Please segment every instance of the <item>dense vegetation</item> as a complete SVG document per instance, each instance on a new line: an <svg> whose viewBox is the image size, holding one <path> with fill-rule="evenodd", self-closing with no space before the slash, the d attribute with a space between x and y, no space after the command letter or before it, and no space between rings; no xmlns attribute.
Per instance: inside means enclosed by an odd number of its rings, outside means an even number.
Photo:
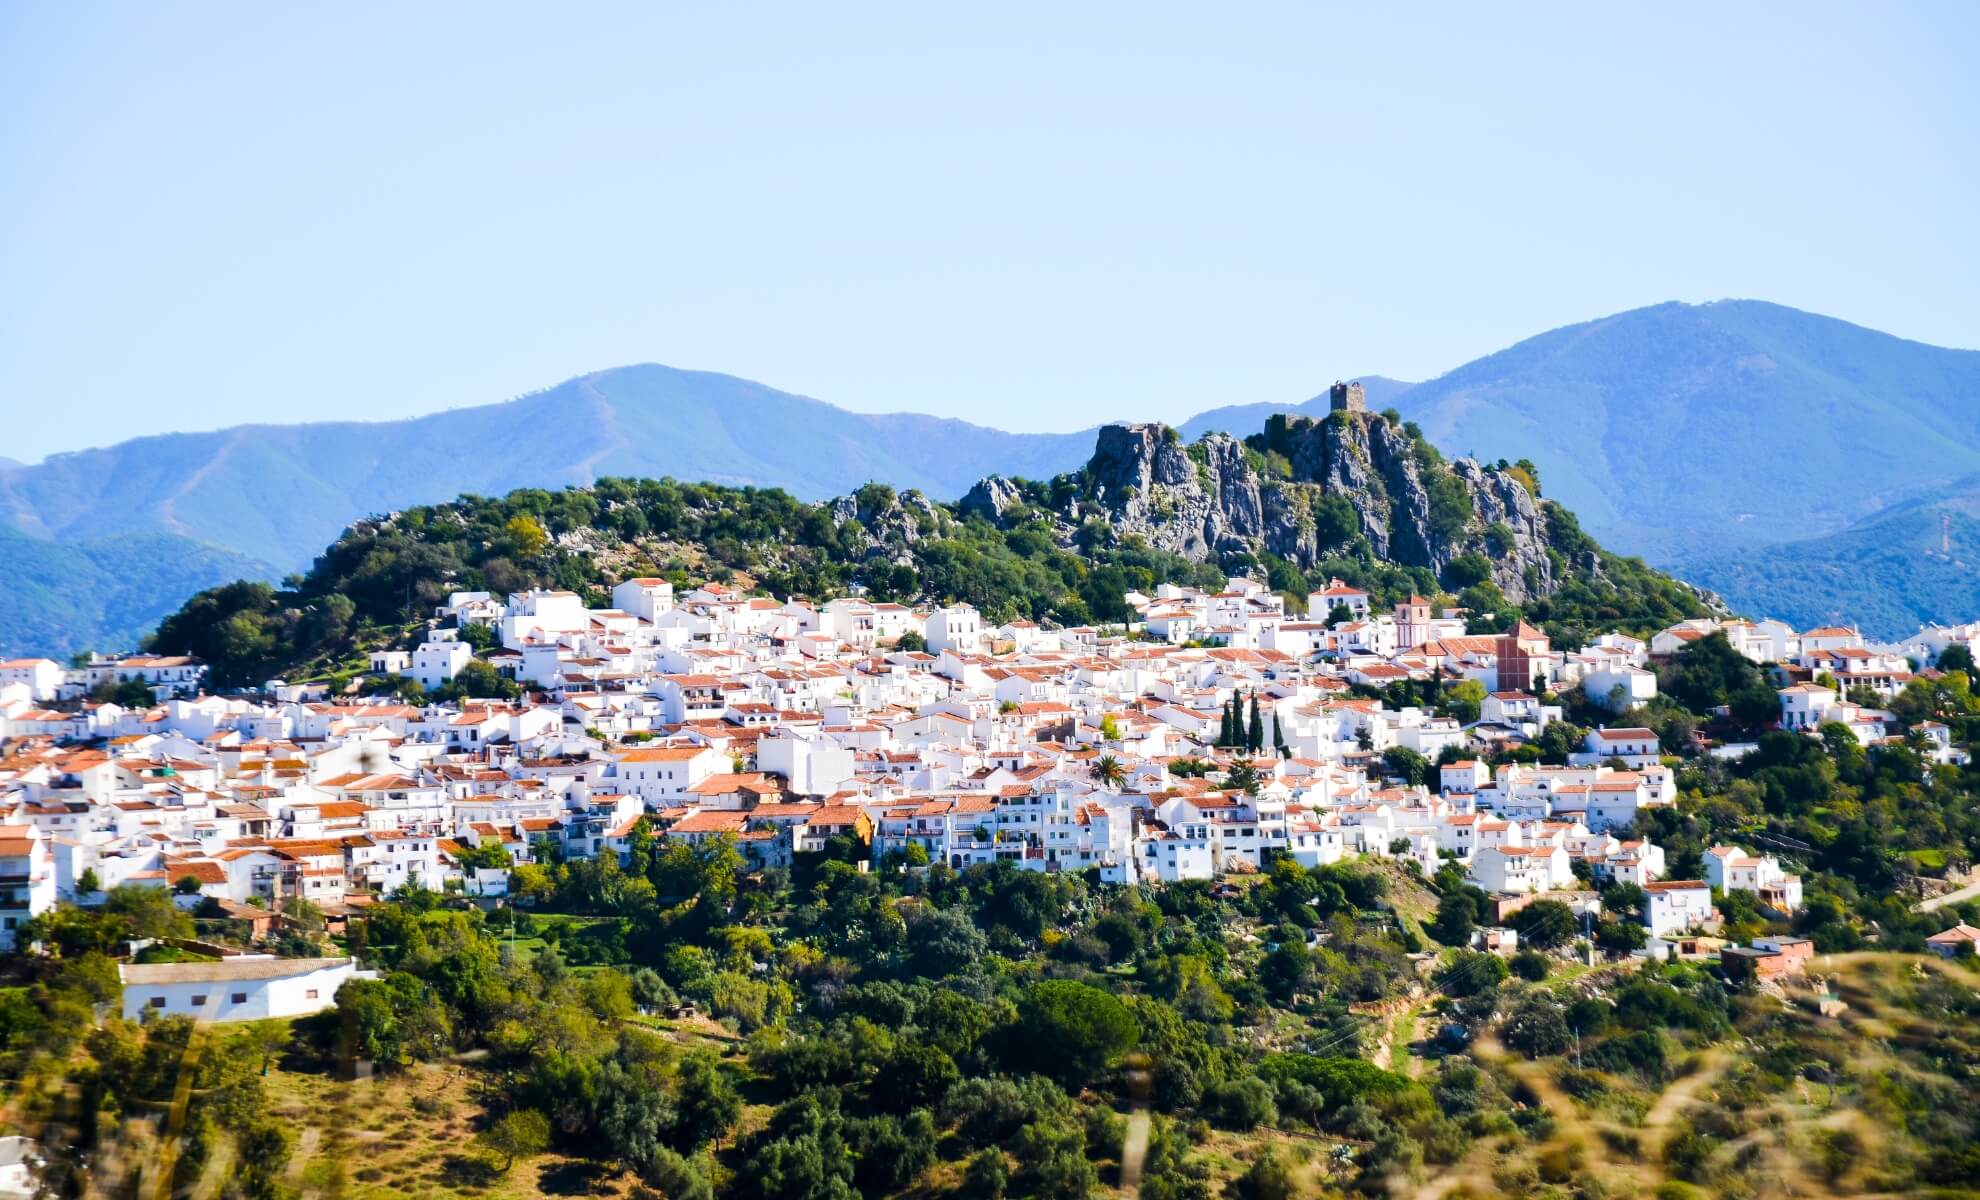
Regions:
<svg viewBox="0 0 1980 1200"><path fill-rule="evenodd" d="M377 906L351 937L383 978L345 985L331 1014L299 1025L292 1053L327 1063L355 1055L390 1070L476 1048L488 1053L489 1146L505 1160L555 1146L633 1170L668 1195L837 1196L894 1194L942 1158L965 1162L972 1194L1086 1197L1120 1151L1126 1055L1145 1055L1161 1123L1143 1186L1163 1195L1208 1195L1182 1121L1240 1130L1287 1123L1367 1140L1355 1173L1369 1190L1426 1157L1449 1162L1476 1132L1511 1128L1487 1103L1438 1108L1427 1087L1354 1058L1360 1036L1346 1005L1404 993L1417 976L1406 952L1422 943L1384 909L1384 879L1360 869L1303 870L1286 861L1238 903L1214 899L1207 884L1140 892L998 867L863 874L835 854L746 878L729 843L664 847L642 837L624 869L613 859L519 867L516 882L533 908L488 915L415 889ZM177 1021L135 1026L113 1018L88 1033L84 998L105 989L103 960L83 942L67 942L71 955L43 962L39 992L0 1014L9 1071L28 1094L53 1103L61 1062L84 1084L89 1116L74 1134L81 1154L119 1108L170 1093L169 1070L123 1071L123 1062L177 1063L192 1033ZM722 1057L658 1035L648 1014L670 1011L685 998L747 1035L746 1052ZM205 1092L196 1116L244 1141L262 1135L230 1040L217 1040L189 1052L246 1090L240 1103ZM504 940L564 931L524 959ZM735 1137L746 1096L773 1110ZM1267 932L1257 946L1230 937L1238 923ZM181 1178L198 1176L196 1154L181 1164ZM283 1147L264 1148L278 1170Z"/></svg>
<svg viewBox="0 0 1980 1200"><path fill-rule="evenodd" d="M876 600L973 603L994 623L1018 617L1067 624L1126 621L1125 591L1165 582L1217 587L1229 571L1253 571L1301 605L1308 590L1335 575L1369 589L1384 603L1440 589L1434 574L1382 561L1360 537L1342 536L1340 550L1305 573L1277 556L1240 554L1210 565L1151 548L1138 537L1116 537L1096 508L1070 540L1062 540L1051 513L1084 509L1081 472L1042 481L1014 480L1024 503L999 527L874 483L836 504L805 504L780 491L655 480L604 479L591 488L521 489L501 498L466 497L358 523L327 549L308 573L277 586L243 581L201 592L163 622L148 644L159 651L197 654L212 664L216 681L225 686L254 686L271 676L337 672L357 648L401 639L451 592L558 586L602 600L601 585L638 574L660 575L685 588L708 579L737 579L777 595L831 597L859 584ZM1456 599L1504 624L1523 616L1570 640L1613 626L1645 630L1703 611L1691 591L1640 564L1602 553L1563 510L1549 508L1563 588L1520 612L1487 581L1471 583Z"/></svg>
<svg viewBox="0 0 1980 1200"><path fill-rule="evenodd" d="M269 573L267 566L244 556L167 533L129 533L73 543L46 542L0 526L0 559L8 568L7 586L0 589L0 657L43 656L63 659L77 652L129 648L187 595L232 579Z"/></svg>
<svg viewBox="0 0 1980 1200"><path fill-rule="evenodd" d="M1970 486L1964 497L1947 505L1903 506L1838 533L1778 545L1748 548L1738 553L1691 554L1677 562L1686 577L1738 599L1749 611L1778 617L1802 627L1844 619L1874 638L1902 638L1924 624L1971 620L1980 613L1975 606L1974 570L1980 559L1980 490Z"/></svg>
<svg viewBox="0 0 1980 1200"><path fill-rule="evenodd" d="M1979 1051L1954 1030L1980 1013L1970 970L1893 976L1860 1001L1911 1032L1885 1049L1812 1028L1776 998L1732 986L1704 966L1631 966L1590 974L1536 948L1507 960L1463 949L1477 896L1450 867L1428 882L1362 865L1304 869L1284 859L1230 895L1199 883L1133 890L998 866L854 869L852 844L750 877L727 842L667 846L642 835L627 861L544 862L515 868L522 907L485 913L457 899L409 889L374 907L348 939L382 977L344 986L332 1011L297 1024L200 1031L181 1021L92 1021L90 1005L116 997L115 971L95 945L185 918L123 892L103 914L43 930L61 956L32 962L29 988L0 992L0 1063L25 1119L43 1121L61 1171L119 1161L107 1151L135 1133L122 1115L157 1113L187 1070L195 1082L174 1177L190 1182L229 1144L240 1167L231 1195L277 1197L296 1133L268 1115L259 1067L278 1056L290 1071L325 1072L360 1057L390 1076L467 1052L483 1160L452 1159L455 1176L494 1178L546 1150L624 1172L667 1197L1087 1197L1116 1179L1132 1097L1144 1094L1155 1118L1140 1183L1145 1196L1183 1198L1403 1193L1433 1173L1487 1170L1500 1194L1631 1195L1643 1165L1723 1194L1749 1194L1764 1167L1736 1149L1781 1124L1789 1085L1827 1087L1829 1107L1804 1116L1822 1176L1891 1192L1972 1182ZM1712 1102L1671 1124L1644 1120L1655 1096L1699 1070L1717 1079ZM1535 904L1516 921L1528 947L1570 949L1577 922L1558 905ZM1874 1149L1852 1135L1822 1112L1888 1124ZM1600 1156L1582 1123L1615 1122ZM1424 935L1412 915L1434 893L1437 913ZM681 1014L689 1003L732 1033Z"/></svg>

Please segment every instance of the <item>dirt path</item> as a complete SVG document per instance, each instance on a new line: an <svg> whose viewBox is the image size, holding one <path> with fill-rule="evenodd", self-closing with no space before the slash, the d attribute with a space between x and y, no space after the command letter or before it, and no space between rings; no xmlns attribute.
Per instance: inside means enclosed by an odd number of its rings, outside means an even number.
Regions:
<svg viewBox="0 0 1980 1200"><path fill-rule="evenodd" d="M1151 1117L1146 1109L1138 1108L1129 1115L1121 1159L1121 1188L1130 1196L1138 1196L1139 1182L1150 1135Z"/></svg>
<svg viewBox="0 0 1980 1200"><path fill-rule="evenodd" d="M1384 1023L1381 1038L1370 1060L1379 1067L1417 1077L1423 1073L1425 1064L1410 1048L1417 1040L1419 1019L1438 996L1432 993L1403 1009Z"/></svg>
<svg viewBox="0 0 1980 1200"><path fill-rule="evenodd" d="M1120 1162L1120 1187L1131 1200L1139 1195L1139 1184L1150 1135L1151 1119L1148 1107L1148 1097L1152 1089L1152 1073L1144 1066L1134 1064L1128 1072L1129 1091L1133 1106L1128 1119ZM1146 1062L1144 1055L1139 1061Z"/></svg>
<svg viewBox="0 0 1980 1200"><path fill-rule="evenodd" d="M1412 1200L1440 1200L1461 1188L1467 1188L1479 1194L1490 1194L1496 1190L1489 1175L1481 1171L1463 1170L1463 1163L1453 1167L1442 1170L1412 1193Z"/></svg>
<svg viewBox="0 0 1980 1200"><path fill-rule="evenodd" d="M189 1194L192 1200L209 1200L220 1195L224 1184L233 1165L231 1152L216 1150L208 1159L199 1178L195 1183Z"/></svg>
<svg viewBox="0 0 1980 1200"><path fill-rule="evenodd" d="M1370 1061L1376 1066L1384 1070L1390 1070L1393 1058L1392 1045L1394 1034L1394 1021L1385 1020L1377 1043L1370 1057Z"/></svg>
<svg viewBox="0 0 1980 1200"><path fill-rule="evenodd" d="M1674 1083L1661 1094L1644 1118L1643 1129L1650 1131L1659 1131L1669 1127L1677 1117L1681 1108L1695 1102L1699 1094L1718 1081L1729 1064L1726 1055L1718 1051L1707 1051L1705 1062L1697 1070Z"/></svg>
<svg viewBox="0 0 1980 1200"><path fill-rule="evenodd" d="M1917 911L1922 913L1934 911L1949 904L1961 903L1976 896L1980 896L1980 880L1954 891L1922 901L1917 905Z"/></svg>
<svg viewBox="0 0 1980 1200"><path fill-rule="evenodd" d="M1423 1038L1421 1022L1432 1006L1437 997L1433 995L1425 998L1406 1012L1403 1019L1402 1032L1405 1048L1412 1047ZM1413 1078L1422 1078L1431 1068L1431 1063L1411 1049L1407 1058L1407 1073Z"/></svg>
<svg viewBox="0 0 1980 1200"><path fill-rule="evenodd" d="M291 1189L299 1187L309 1160L314 1156L321 1139L321 1130L313 1125L301 1130L286 1170L286 1182Z"/></svg>

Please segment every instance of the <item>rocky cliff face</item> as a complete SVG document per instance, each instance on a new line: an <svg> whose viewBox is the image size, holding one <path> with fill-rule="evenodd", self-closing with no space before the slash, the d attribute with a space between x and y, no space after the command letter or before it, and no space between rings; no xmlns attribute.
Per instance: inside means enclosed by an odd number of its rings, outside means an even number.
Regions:
<svg viewBox="0 0 1980 1200"><path fill-rule="evenodd" d="M1107 520L1117 537L1139 536L1155 547L1209 562L1267 550L1307 570L1328 556L1366 550L1387 561L1432 569L1450 586L1464 586L1475 563L1451 564L1473 554L1488 562L1491 578L1514 603L1553 593L1559 583L1548 547L1547 513L1515 477L1462 458L1450 463L1376 413L1336 413L1326 419L1276 418L1253 447L1218 433L1186 446L1172 430L1160 424L1118 424L1101 429L1094 454L1080 477L1081 490L1052 515L1067 534L1093 517ZM1001 524L1022 499L1016 486L994 476L978 484L964 500L961 510Z"/></svg>

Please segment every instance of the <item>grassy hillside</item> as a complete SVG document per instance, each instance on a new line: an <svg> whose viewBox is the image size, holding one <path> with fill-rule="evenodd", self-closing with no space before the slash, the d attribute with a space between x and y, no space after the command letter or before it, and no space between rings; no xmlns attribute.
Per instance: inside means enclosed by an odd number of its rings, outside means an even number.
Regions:
<svg viewBox="0 0 1980 1200"><path fill-rule="evenodd" d="M1584 1042L1583 1051L1530 1059L1487 1037L1471 1053L1503 1076L1514 1101L1544 1111L1542 1133L1529 1145L1483 1146L1440 1176L1438 1194L1482 1197L1591 1194L1699 1200L1706 1196L1837 1197L1886 1194L1972 1197L1972 1152L1945 1138L1946 1126L1934 1105L1966 1105L1974 1099L1970 1072L1980 1053L1966 1024L1980 1009L1975 973L1927 957L1859 954L1817 958L1805 985L1736 997L1721 1041L1706 1039L1653 1067L1608 1052L1618 1041ZM1557 987L1566 998L1619 994L1630 971L1594 974ZM1838 1018L1818 1015L1813 1000L1830 990L1848 1005Z"/></svg>
<svg viewBox="0 0 1980 1200"><path fill-rule="evenodd" d="M336 1012L299 1021L214 1026L93 1019L87 1002L109 963L80 950L39 966L32 988L0 990L0 1068L13 1085L0 1125L38 1134L77 1184L169 1170L184 1197L312 1195L343 1200L508 1200L547 1195L733 1199L1137 1195L1153 1197L1557 1197L1568 1200L1917 1196L1962 1200L1980 1195L1974 1128L1980 977L1971 963L1880 951L1819 956L1786 985L1729 987L1708 964L1580 963L1529 952L1514 962L1436 946L1395 923L1389 885L1357 869L1277 867L1220 901L1199 884L1136 891L1017 871L855 872L846 862L803 863L811 882L737 878L720 845L619 871L580 864L529 867L539 911L581 904L614 913L528 956L506 952L516 921L540 934L566 917L493 913L415 893L372 906L356 936L384 980L347 985ZM683 871L738 889L659 912L625 880ZM540 1136L514 1150L489 1135L517 1115L539 1117ZM376 1064L375 1080L342 1082L335 1064L356 1052ZM159 1136L183 1112L183 1141ZM680 997L701 1011L661 1017ZM168 1106L182 1072L197 1082Z"/></svg>
<svg viewBox="0 0 1980 1200"><path fill-rule="evenodd" d="M1466 1054L1445 1056L1422 1042L1397 1053L1395 1071L1426 1082L1472 1077L1516 1106L1539 1107L1545 1118L1480 1140L1457 1162L1421 1165L1417 1183L1403 1172L1384 1189L1395 1195L1526 1197L1537 1195L1819 1197L1896 1193L1954 1198L1980 1191L1922 1185L1915 1166L1935 1151L1918 1137L1934 1119L1919 1101L1971 1094L1959 1068L1977 1053L1962 1020L1976 1014L1975 975L1923 957L1848 955L1817 960L1815 975L1849 1005L1839 1018L1822 1018L1807 1003L1815 988L1743 999L1735 1014L1736 1046L1712 1046L1681 1056L1663 1075L1576 1065L1572 1053L1529 1060L1489 1038ZM271 1109L297 1132L287 1174L304 1188L357 1200L419 1196L499 1199L561 1194L639 1195L639 1172L558 1149L504 1171L472 1139L490 1120L491 1106L479 1098L499 1090L501 1078L483 1067L419 1064L371 1085L344 1084L294 1056L267 1079ZM1272 1128L1235 1131L1205 1126L1190 1131L1184 1145L1214 1194L1267 1153L1283 1159L1299 1195L1318 1196L1344 1180L1334 1152L1357 1150L1356 1139ZM642 1021L679 1046L713 1051L738 1078L749 1079L745 1044L719 1027L696 1022ZM967 1166L962 1146L945 1144L920 1179L896 1195L932 1196L952 1193ZM1551 984L1563 996L1611 994L1627 973L1606 972ZM744 1105L735 1128L738 1142L767 1126L775 1110L761 1102ZM226 1162L217 1158L206 1173L218 1185ZM1421 1027L1435 1020L1426 1008L1409 1010Z"/></svg>

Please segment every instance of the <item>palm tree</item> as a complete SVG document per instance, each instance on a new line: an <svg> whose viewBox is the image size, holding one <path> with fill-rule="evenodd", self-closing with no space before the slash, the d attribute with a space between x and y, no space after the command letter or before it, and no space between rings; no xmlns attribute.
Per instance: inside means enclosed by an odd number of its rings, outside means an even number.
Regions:
<svg viewBox="0 0 1980 1200"><path fill-rule="evenodd" d="M1117 789L1125 779L1126 771L1123 762L1111 755L1103 755L1097 760L1092 769L1093 776L1107 786Z"/></svg>

